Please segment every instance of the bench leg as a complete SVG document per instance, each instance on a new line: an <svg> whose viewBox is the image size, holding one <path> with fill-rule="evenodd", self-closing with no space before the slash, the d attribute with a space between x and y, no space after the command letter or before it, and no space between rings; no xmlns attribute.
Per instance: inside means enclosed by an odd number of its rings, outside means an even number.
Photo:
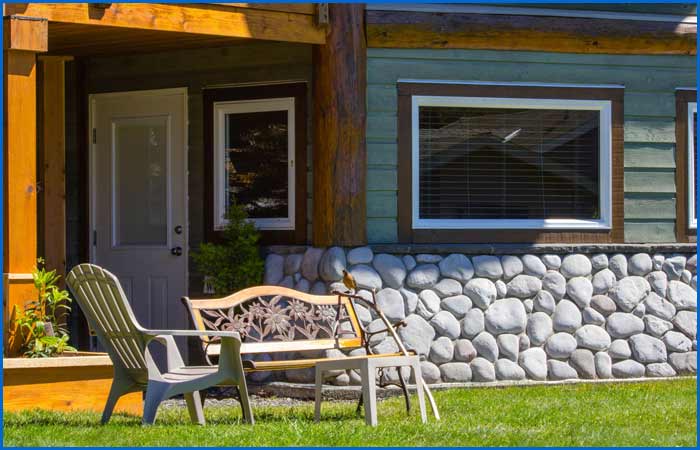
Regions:
<svg viewBox="0 0 700 450"><path fill-rule="evenodd" d="M411 406L410 400L410 396L405 379L404 378L401 369L404 367L397 367L398 374L400 383L404 396L407 414L407 415L410 414Z"/></svg>
<svg viewBox="0 0 700 450"><path fill-rule="evenodd" d="M361 369L362 383L362 391L365 409L365 420L367 425L373 426L377 426L376 396L375 368L369 366L368 361L365 361Z"/></svg>
<svg viewBox="0 0 700 450"><path fill-rule="evenodd" d="M323 371L317 367L315 371L315 413L314 417L316 422L320 422L320 416L322 396L322 386L323 376L322 378Z"/></svg>

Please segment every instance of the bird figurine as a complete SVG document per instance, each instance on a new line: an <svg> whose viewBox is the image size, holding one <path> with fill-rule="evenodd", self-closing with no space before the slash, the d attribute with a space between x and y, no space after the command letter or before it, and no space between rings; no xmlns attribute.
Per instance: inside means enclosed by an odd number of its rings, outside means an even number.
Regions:
<svg viewBox="0 0 700 450"><path fill-rule="evenodd" d="M353 291L354 292L356 292L357 288L357 284L356 284L355 280L351 274L345 270L343 270L343 276L342 280L345 287Z"/></svg>

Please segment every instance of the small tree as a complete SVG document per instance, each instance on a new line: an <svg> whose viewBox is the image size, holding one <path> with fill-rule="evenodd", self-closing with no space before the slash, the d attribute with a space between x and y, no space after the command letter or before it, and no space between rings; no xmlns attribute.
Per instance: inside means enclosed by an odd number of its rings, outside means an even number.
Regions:
<svg viewBox="0 0 700 450"><path fill-rule="evenodd" d="M253 223L247 220L247 215L242 207L234 203L229 206L226 217L228 222L223 231L221 243L205 243L201 244L198 251L193 253L193 260L199 271L208 277L214 290L218 294L227 294L254 285L260 285L264 271L264 263L260 255L257 244L260 236Z"/></svg>

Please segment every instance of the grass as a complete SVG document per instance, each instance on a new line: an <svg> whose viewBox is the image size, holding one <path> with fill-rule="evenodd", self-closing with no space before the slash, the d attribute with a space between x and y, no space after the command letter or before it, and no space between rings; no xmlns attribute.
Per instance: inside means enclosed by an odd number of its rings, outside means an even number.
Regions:
<svg viewBox="0 0 700 450"><path fill-rule="evenodd" d="M138 417L116 415L107 426L98 425L99 413L65 413L41 411L4 414L4 446L11 446L657 446L694 446L696 442L696 383L694 379L677 380L639 383L589 384L495 388L456 389L434 393L444 419L421 424L417 412L407 418L400 397L379 402L379 426L375 428L365 426L362 418L354 415L355 404L347 402L324 402L321 423L313 423L313 402L295 407L259 407L254 409L257 423L253 426L242 424L240 409L235 407L206 408L207 427L190 425L185 408L163 408L154 427L141 427Z"/></svg>

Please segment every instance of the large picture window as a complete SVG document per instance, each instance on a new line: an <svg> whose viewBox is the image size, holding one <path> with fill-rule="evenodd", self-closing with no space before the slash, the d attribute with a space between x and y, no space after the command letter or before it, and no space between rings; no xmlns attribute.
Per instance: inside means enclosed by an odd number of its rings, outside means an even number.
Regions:
<svg viewBox="0 0 700 450"><path fill-rule="evenodd" d="M697 144L697 93L695 89L689 88L677 88L676 93L676 140L675 145L676 201L676 237L679 242L696 242L697 222L697 154L696 150Z"/></svg>
<svg viewBox="0 0 700 450"><path fill-rule="evenodd" d="M495 85L447 83L443 85L414 82L399 86L399 118L400 176L409 176L410 184L400 182L400 219L410 219L410 230L400 223L400 240L435 241L442 235L446 241L471 240L469 231L489 231L488 240L538 240L538 233L561 233L576 233L583 240L582 233L609 233L591 241L611 240L614 225L613 188L622 189L620 182L613 183L615 144L621 157L621 126L614 127L613 110L617 111L620 121L622 89L597 87L589 97L584 90L566 86L546 87L517 86L504 83ZM410 172L404 162L410 148ZM500 239L492 237L500 230L505 231Z"/></svg>
<svg viewBox="0 0 700 450"><path fill-rule="evenodd" d="M696 175L697 173L697 152L696 154L697 138L696 134L697 126L697 102L688 102L687 118L688 128L687 143L688 149L687 153L688 181L688 227L691 229L697 229L697 216L696 203L697 181Z"/></svg>

